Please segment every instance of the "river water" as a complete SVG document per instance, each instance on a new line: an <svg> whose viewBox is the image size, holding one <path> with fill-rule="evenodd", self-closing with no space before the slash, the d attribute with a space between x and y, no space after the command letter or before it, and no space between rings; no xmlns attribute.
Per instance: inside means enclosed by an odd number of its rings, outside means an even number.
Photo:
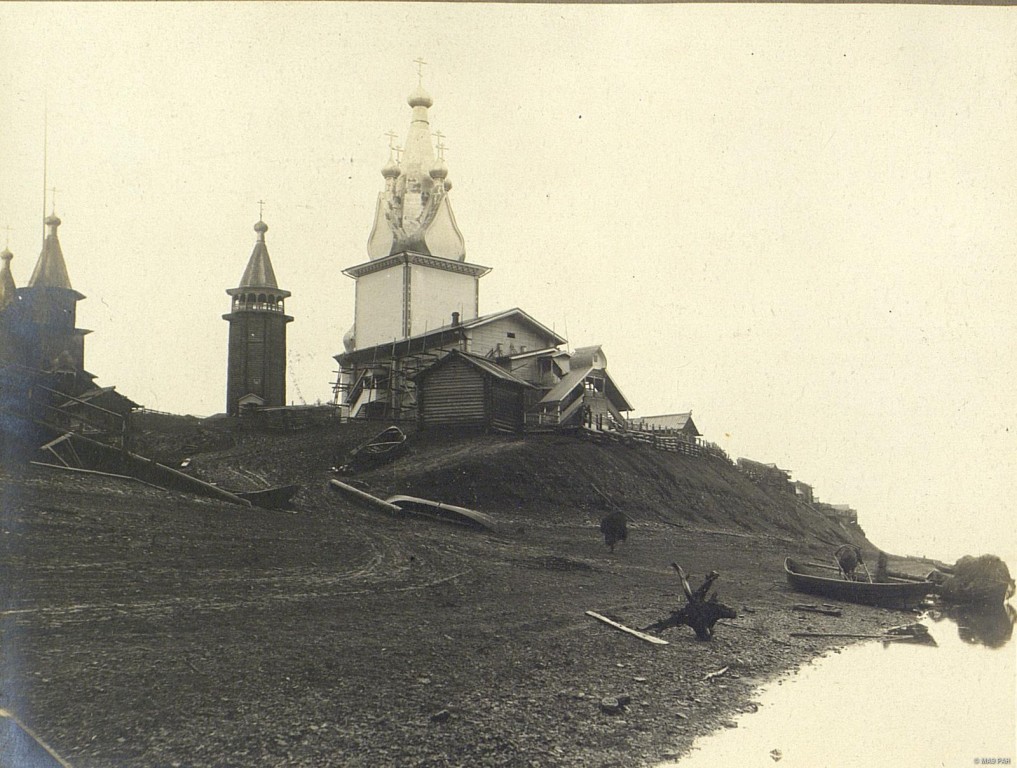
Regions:
<svg viewBox="0 0 1017 768"><path fill-rule="evenodd" d="M1017 765L1015 708L1017 681L1017 646L1012 637L1016 612L1010 605L990 615L957 613L950 617L937 613L922 619L939 646L874 642L850 647L825 657L756 692L760 711L739 717L737 727L698 739L691 754L676 762L663 763L657 768L701 768L723 766L782 768L948 768L977 765Z"/></svg>

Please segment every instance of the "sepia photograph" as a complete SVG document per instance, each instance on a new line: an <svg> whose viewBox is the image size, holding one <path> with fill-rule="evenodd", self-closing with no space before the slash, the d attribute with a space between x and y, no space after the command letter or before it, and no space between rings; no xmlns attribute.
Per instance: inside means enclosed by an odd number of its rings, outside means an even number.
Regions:
<svg viewBox="0 0 1017 768"><path fill-rule="evenodd" d="M918 768L1014 764L1017 759L1017 346L1017 16L1009 6L851 3L0 2L0 768L706 768Z"/></svg>

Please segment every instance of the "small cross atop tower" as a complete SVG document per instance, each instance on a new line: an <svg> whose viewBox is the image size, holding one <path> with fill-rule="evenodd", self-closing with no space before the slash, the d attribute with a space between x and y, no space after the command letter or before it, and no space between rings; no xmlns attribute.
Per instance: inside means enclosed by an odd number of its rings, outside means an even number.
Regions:
<svg viewBox="0 0 1017 768"><path fill-rule="evenodd" d="M263 200L259 200L258 202L259 208L259 221L263 220L263 210L264 204L265 204Z"/></svg>
<svg viewBox="0 0 1017 768"><path fill-rule="evenodd" d="M418 85L422 85L422 79L423 67L428 63L419 57L413 61L417 64L418 72Z"/></svg>
<svg viewBox="0 0 1017 768"><path fill-rule="evenodd" d="M9 225L5 225L3 228L6 234L6 239L5 248L9 248L10 233L12 229Z"/></svg>
<svg viewBox="0 0 1017 768"><path fill-rule="evenodd" d="M55 216L55 205L56 193L58 190L55 186L48 189L51 193L51 214Z"/></svg>

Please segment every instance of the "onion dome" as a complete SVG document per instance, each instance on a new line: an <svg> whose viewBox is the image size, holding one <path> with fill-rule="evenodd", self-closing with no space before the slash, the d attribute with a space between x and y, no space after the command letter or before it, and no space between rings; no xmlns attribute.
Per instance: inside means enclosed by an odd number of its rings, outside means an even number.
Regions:
<svg viewBox="0 0 1017 768"><path fill-rule="evenodd" d="M390 159L383 168L381 172L383 177L387 179L391 179L398 178L401 172L399 165L395 161Z"/></svg>
<svg viewBox="0 0 1017 768"><path fill-rule="evenodd" d="M434 102L431 97L419 84L411 93L408 98L408 105L414 108L420 106L430 108Z"/></svg>
<svg viewBox="0 0 1017 768"><path fill-rule="evenodd" d="M44 220L45 224L52 227L57 227L62 224L62 220L53 213Z"/></svg>
<svg viewBox="0 0 1017 768"><path fill-rule="evenodd" d="M260 220L253 227L254 231L259 234L259 239L264 239L264 234L268 229L268 225Z"/></svg>
<svg viewBox="0 0 1017 768"><path fill-rule="evenodd" d="M439 158L435 162L429 172L430 177L433 179L445 179L448 174L448 168L444 160Z"/></svg>
<svg viewBox="0 0 1017 768"><path fill-rule="evenodd" d="M452 189L452 183L450 179L446 178L445 177L443 184L444 188L446 192Z"/></svg>

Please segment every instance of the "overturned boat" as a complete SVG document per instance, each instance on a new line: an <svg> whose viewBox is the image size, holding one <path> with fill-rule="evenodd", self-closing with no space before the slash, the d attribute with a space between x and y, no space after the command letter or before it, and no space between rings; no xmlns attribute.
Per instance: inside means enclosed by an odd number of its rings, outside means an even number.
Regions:
<svg viewBox="0 0 1017 768"><path fill-rule="evenodd" d="M426 499L402 495L394 495L384 501L399 508L403 511L414 515L432 518L441 521L479 530L494 530L498 524L495 519L484 513L466 508Z"/></svg>
<svg viewBox="0 0 1017 768"><path fill-rule="evenodd" d="M397 426L390 426L369 440L358 446L349 453L345 462L337 468L339 472L347 474L382 464L399 456L406 450L407 435Z"/></svg>

